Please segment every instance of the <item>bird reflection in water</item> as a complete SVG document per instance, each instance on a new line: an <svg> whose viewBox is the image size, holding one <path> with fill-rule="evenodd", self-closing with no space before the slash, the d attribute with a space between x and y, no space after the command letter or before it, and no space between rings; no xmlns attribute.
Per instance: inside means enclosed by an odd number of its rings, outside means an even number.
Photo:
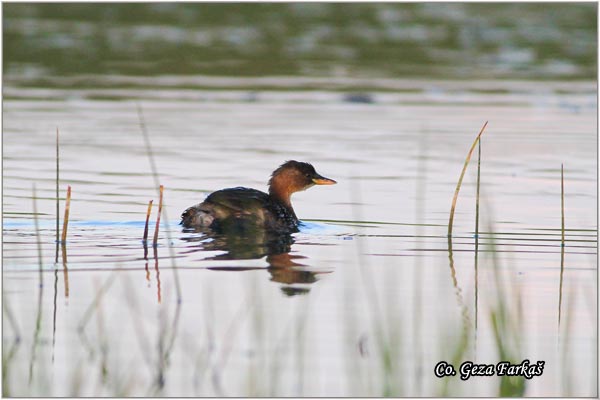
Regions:
<svg viewBox="0 0 600 400"><path fill-rule="evenodd" d="M244 226L236 225L235 228L216 233L208 229L184 229L184 232L204 233L204 235L187 237L181 239L188 242L196 242L200 244L194 247L192 251L223 251L224 253L212 257L204 258L204 260L236 260L259 259L266 256L266 262L270 265L267 269L271 276L271 281L286 284L280 288L284 294L288 296L308 293L311 289L306 286L317 281L317 275L328 272L322 271L317 272L306 270L307 264L304 263L307 257L290 253L295 238L289 233L275 233L251 226ZM218 267L208 267L208 269L223 271L242 271L264 269L259 267L243 267L222 266Z"/></svg>

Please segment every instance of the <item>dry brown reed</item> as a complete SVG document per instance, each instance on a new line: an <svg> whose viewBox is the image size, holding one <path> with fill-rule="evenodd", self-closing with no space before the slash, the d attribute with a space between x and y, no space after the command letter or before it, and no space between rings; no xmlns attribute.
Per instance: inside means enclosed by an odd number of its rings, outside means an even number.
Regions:
<svg viewBox="0 0 600 400"><path fill-rule="evenodd" d="M475 139L469 151L467 156L459 179L456 187L454 197L453 197L448 226L448 237L451 237L452 233L453 222L456 205L457 200L460 188L469 162L471 158L473 152L476 146L488 123L488 121L486 121L479 133Z"/></svg>
<svg viewBox="0 0 600 400"><path fill-rule="evenodd" d="M151 213L152 208L153 200L150 200L148 204L147 212L146 216L144 232L143 237L143 243L145 244L147 243L148 233L149 220Z"/></svg>
<svg viewBox="0 0 600 400"><path fill-rule="evenodd" d="M163 193L164 189L163 185L160 185L159 192L160 192L158 213L156 223L153 240L153 245L155 248L158 244L158 237L160 221L162 211L163 201Z"/></svg>
<svg viewBox="0 0 600 400"><path fill-rule="evenodd" d="M71 193L71 186L69 185L67 189L67 193L65 205L65 211L64 216L62 233L61 242L63 245L66 243L66 239L69 220L70 205Z"/></svg>

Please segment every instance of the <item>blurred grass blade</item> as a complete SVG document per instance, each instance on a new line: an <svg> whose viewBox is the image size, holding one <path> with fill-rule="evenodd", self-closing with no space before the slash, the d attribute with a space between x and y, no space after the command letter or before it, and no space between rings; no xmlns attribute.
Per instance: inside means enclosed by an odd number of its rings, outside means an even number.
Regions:
<svg viewBox="0 0 600 400"><path fill-rule="evenodd" d="M477 177L476 188L476 202L475 241L475 257L474 261L475 289L475 330L477 330L478 324L478 261L479 239L479 220L480 198L480 181L481 159L481 138L479 139L478 150Z"/></svg>
<svg viewBox="0 0 600 400"><path fill-rule="evenodd" d="M162 186L158 186L160 181L157 168L154 159L149 136L147 131L141 104L136 103L139 123L151 168L155 186L159 191L162 199ZM180 304L182 300L182 293L175 259L175 255L172 246L168 246L177 295L177 304ZM169 243L172 243L172 241L169 229L165 229L165 234ZM168 221L167 210L165 207L164 214L165 222L168 228ZM159 208L159 218L162 213Z"/></svg>
<svg viewBox="0 0 600 400"><path fill-rule="evenodd" d="M41 329L43 289L43 265L42 246L39 227L38 218L36 188L34 183L33 188L33 211L35 231L37 245L38 257L39 277L38 306L35 326L33 336L31 355L29 367L29 384L31 385L33 378L33 372L36 359L36 351L39 341L39 336Z"/></svg>
<svg viewBox="0 0 600 400"><path fill-rule="evenodd" d="M564 268L565 244L565 229L564 196L564 167L561 163L561 258L560 273L559 294L558 317L558 325L560 326L561 319L562 297L563 282Z"/></svg>
<svg viewBox="0 0 600 400"><path fill-rule="evenodd" d="M56 246L55 259L55 263L58 263L59 247L59 212L60 214L59 207L59 130L57 126L56 133L56 180L55 184L56 194Z"/></svg>

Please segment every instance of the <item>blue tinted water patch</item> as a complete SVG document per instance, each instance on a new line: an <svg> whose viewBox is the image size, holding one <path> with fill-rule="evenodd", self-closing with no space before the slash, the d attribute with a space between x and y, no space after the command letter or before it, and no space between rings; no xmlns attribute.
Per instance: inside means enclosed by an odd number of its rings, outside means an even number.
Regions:
<svg viewBox="0 0 600 400"><path fill-rule="evenodd" d="M27 219L29 220L17 219L12 219L3 218L3 229L9 228L22 227L34 227L35 225L33 220ZM55 221L45 220L39 220L37 225L41 228L47 228L51 226L55 226Z"/></svg>
<svg viewBox="0 0 600 400"><path fill-rule="evenodd" d="M145 220L131 221L118 221L96 220L87 220L85 221L69 221L69 227L125 227L138 227L143 228L145 225ZM340 234L347 231L347 226L314 222L308 222L300 221L299 228L301 233L318 234ZM4 228L35 227L33 220L13 219L4 218L3 225ZM56 222L52 220L41 220L37 222L41 229L55 228ZM178 223L168 224L169 228L177 227ZM151 221L148 227L153 227L156 223ZM60 222L60 229L62 229L62 219ZM165 223L163 220L161 226Z"/></svg>
<svg viewBox="0 0 600 400"><path fill-rule="evenodd" d="M97 221L81 221L72 223L72 225L77 226L124 226L145 227L145 221L101 221L95 220Z"/></svg>
<svg viewBox="0 0 600 400"><path fill-rule="evenodd" d="M112 226L119 227L123 226L140 227L144 228L145 224L145 220L137 221L111 221L94 220L90 221L69 221L69 227L76 226L94 226L103 227ZM3 222L3 228L30 227L34 227L35 225L33 220L12 219L7 219L5 218ZM56 226L56 222L51 220L40 220L38 223L39 227L43 229ZM62 229L62 219L60 222L60 229Z"/></svg>
<svg viewBox="0 0 600 400"><path fill-rule="evenodd" d="M301 233L308 234L325 234L338 235L347 232L347 227L345 226L331 224L327 224L315 222L310 222L300 221L299 225L299 229Z"/></svg>

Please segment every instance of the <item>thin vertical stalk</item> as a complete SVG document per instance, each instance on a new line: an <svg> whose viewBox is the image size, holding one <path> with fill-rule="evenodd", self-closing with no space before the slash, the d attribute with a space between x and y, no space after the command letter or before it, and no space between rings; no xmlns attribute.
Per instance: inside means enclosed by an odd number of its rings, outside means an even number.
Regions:
<svg viewBox="0 0 600 400"><path fill-rule="evenodd" d="M158 238L159 228L162 210L163 200L163 192L164 188L163 185L160 185L159 192L160 192L159 197L159 205L157 218L156 223L153 240L153 245L155 248L158 244Z"/></svg>
<svg viewBox="0 0 600 400"><path fill-rule="evenodd" d="M12 344L9 349L6 345L3 347L2 360L2 393L3 397L11 397L11 393L9 384L8 373L15 368L11 368L11 364L21 343L21 335L13 313L11 309L8 305L8 302L3 293L2 300L3 318L6 318L7 322L11 326L15 336ZM6 331L2 332L6 335Z"/></svg>
<svg viewBox="0 0 600 400"><path fill-rule="evenodd" d="M139 103L137 105L137 111L139 123L149 160L155 185L155 187L159 188L159 176L154 159L149 136L147 130L142 109ZM175 284L177 295L177 304L180 305L182 301L182 294L176 264L174 251L171 246L168 246L170 254L172 268ZM171 243L171 236L168 228L165 230L168 242ZM168 226L168 220L167 211L165 208L164 212L165 216L165 220Z"/></svg>
<svg viewBox="0 0 600 400"><path fill-rule="evenodd" d="M40 288L42 288L43 278L43 260L41 239L40 235L38 219L37 202L37 197L35 183L33 186L33 202L34 224L36 237L38 257L39 276L40 284Z"/></svg>
<svg viewBox="0 0 600 400"><path fill-rule="evenodd" d="M151 168L155 186L160 192L159 208L154 240L154 248L156 249L158 237L158 231L159 223L162 212L164 212L164 218L168 227L168 221L167 210L162 211L163 186L158 184L160 183L158 172L155 164L149 136L147 131L141 106L137 103L137 110L140 127L145 144ZM169 244L172 243L169 229L166 229L165 232L167 239L174 280L177 298L175 315L173 319L173 324L171 332L171 336L168 342L170 343L169 350L173 345L176 337L182 300L182 292L177 269L173 247ZM170 350L167 351L167 355L170 351Z"/></svg>
<svg viewBox="0 0 600 400"><path fill-rule="evenodd" d="M562 296L563 282L564 266L565 244L565 223L564 200L564 166L565 165L561 164L561 268L560 272L559 295L558 318L558 323L560 327L561 318Z"/></svg>
<svg viewBox="0 0 600 400"><path fill-rule="evenodd" d="M70 208L71 190L71 186L69 185L67 190L67 194L65 206L65 211L64 215L63 228L62 232L61 243L64 245L66 242L67 231L68 227L69 217Z"/></svg>
<svg viewBox="0 0 600 400"><path fill-rule="evenodd" d="M101 298L110 287L113 283L118 274L115 270L106 280L105 282L99 290L97 290L96 295L83 314L83 316L79 322L77 328L79 333L83 332L89 320L94 312L98 308Z"/></svg>
<svg viewBox="0 0 600 400"><path fill-rule="evenodd" d="M67 251L66 246L63 242L63 245L61 246L62 260L63 268L64 288L64 292L65 298L69 298L69 281L67 263Z"/></svg>
<svg viewBox="0 0 600 400"><path fill-rule="evenodd" d="M33 186L33 207L35 232L37 245L39 270L39 281L38 304L38 310L36 319L36 323L34 331L31 356L29 368L29 384L31 384L33 379L33 367L35 363L36 351L39 340L39 336L41 328L42 307L43 291L43 260L41 239L39 230L37 206L36 199L37 199L35 183Z"/></svg>
<svg viewBox="0 0 600 400"><path fill-rule="evenodd" d="M55 355L55 339L56 327L57 305L57 297L58 275L58 270L55 266L54 273L54 284L53 289L54 287L53 298L53 316L52 339L52 364L54 363Z"/></svg>
<svg viewBox="0 0 600 400"><path fill-rule="evenodd" d="M427 165L426 159L427 139L427 129L423 129L419 142L419 156L417 166L416 198L415 211L416 219L415 234L418 239L418 247L419 251L423 251L424 247L425 237L424 232L426 201ZM421 370L423 364L422 337L422 321L423 317L422 303L423 257L415 257L415 268L413 284L414 291L413 320L413 346L417 356L414 358L415 366L415 371ZM421 394L423 374L417 372L414 376L417 396Z"/></svg>
<svg viewBox="0 0 600 400"><path fill-rule="evenodd" d="M161 284L160 277L159 264L157 251L157 247L155 245L153 248L153 252L155 264L156 277L157 283L157 300L160 305L161 302Z"/></svg>
<svg viewBox="0 0 600 400"><path fill-rule="evenodd" d="M480 138L478 148L477 178L476 187L476 210L475 233L475 258L474 262L475 276L475 330L477 330L478 324L478 259L479 237L479 219L480 197L480 180L481 158L481 140Z"/></svg>
<svg viewBox="0 0 600 400"><path fill-rule="evenodd" d="M453 222L456 205L457 200L460 188L469 162L475 147L484 131L489 121L486 121L473 143L469 151L467 156L456 187L454 195L450 212L450 216L448 226L448 237L451 238L452 232Z"/></svg>
<svg viewBox="0 0 600 400"><path fill-rule="evenodd" d="M458 281L456 274L456 270L453 255L453 250L451 237L448 237L448 252L449 264L451 275L452 283L455 290L455 294L459 308L461 309L461 313L463 321L463 336L466 336L468 330L470 318L469 317L469 313L464 301L462 294L463 292L461 287L459 286Z"/></svg>
<svg viewBox="0 0 600 400"><path fill-rule="evenodd" d="M60 214L59 207L59 130L57 126L56 133L56 180L55 184L56 188L56 246L55 259L55 263L58 263L59 247L59 212Z"/></svg>
<svg viewBox="0 0 600 400"><path fill-rule="evenodd" d="M148 206L146 217L144 233L143 234L143 238L142 242L144 251L144 260L146 260L146 264L145 267L147 274L147 279L149 282L150 278L148 268L148 261L147 263L148 255L148 238L149 218L150 218L153 201L154 200L150 200Z"/></svg>
<svg viewBox="0 0 600 400"><path fill-rule="evenodd" d="M56 133L56 178L55 182L56 200L56 237L55 264L58 264L59 250L59 228L60 224L59 220L60 212L59 186L60 180L60 169L59 138L59 130L57 126ZM54 295L53 298L53 322L52 345L52 363L54 363L55 340L56 328L57 304L57 294L58 272L55 265Z"/></svg>
<svg viewBox="0 0 600 400"><path fill-rule="evenodd" d="M143 237L143 242L144 244L147 243L148 233L149 220L151 213L152 208L153 200L150 200L148 205L145 223L145 225Z"/></svg>

